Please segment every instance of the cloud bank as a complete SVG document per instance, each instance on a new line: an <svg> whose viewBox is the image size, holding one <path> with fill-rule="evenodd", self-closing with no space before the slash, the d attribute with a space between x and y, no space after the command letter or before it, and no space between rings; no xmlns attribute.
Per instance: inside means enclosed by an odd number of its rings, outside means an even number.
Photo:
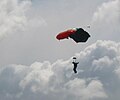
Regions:
<svg viewBox="0 0 120 100"><path fill-rule="evenodd" d="M120 24L120 0L111 0L111 1L104 3L99 7L98 6L98 10L94 13L93 20L95 21L107 23L114 23L119 22Z"/></svg>
<svg viewBox="0 0 120 100"><path fill-rule="evenodd" d="M17 30L22 30L24 27L27 21L26 14L27 10L29 9L31 4L30 0L21 0L23 1L15 0L1 0L0 3L0 10L1 8L0 13L0 38L2 38L11 33L16 31Z"/></svg>
<svg viewBox="0 0 120 100"><path fill-rule="evenodd" d="M86 100L94 100L98 99L113 100L119 100L119 95L120 90L119 86L120 82L120 43L118 43L111 41L102 41L100 40L95 43L89 46L79 53L76 54L77 59L79 62L78 70L78 74L74 74L72 70L73 66L72 65L72 58L66 61L60 60L57 61L52 64L48 61L40 62L36 62L32 64L29 66L21 65L17 65L13 64L8 66L0 67L0 99L9 100L57 100L55 99L62 100L81 100L79 99Z"/></svg>
<svg viewBox="0 0 120 100"><path fill-rule="evenodd" d="M112 39L117 40L119 40L118 36L120 35L118 34L120 31L120 0L109 0L108 2L104 2L101 6L98 7L96 11L93 15L92 21L92 25L94 26L95 33L97 33L101 34L101 36L105 39L114 40ZM107 38L104 38L105 37Z"/></svg>
<svg viewBox="0 0 120 100"><path fill-rule="evenodd" d="M34 12L31 5L32 5L32 4L31 0L0 0L0 39L1 39L12 33L17 33L23 31L30 30L32 28L33 30L33 26L35 29L35 27L40 26L46 23L45 22L40 16L31 15L29 14Z"/></svg>

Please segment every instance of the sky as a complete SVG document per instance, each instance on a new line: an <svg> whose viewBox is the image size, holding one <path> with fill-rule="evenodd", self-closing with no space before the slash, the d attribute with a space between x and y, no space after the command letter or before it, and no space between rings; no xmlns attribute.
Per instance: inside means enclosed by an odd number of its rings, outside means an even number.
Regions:
<svg viewBox="0 0 120 100"><path fill-rule="evenodd" d="M119 40L120 32L120 0L56 0L0 0L0 99L9 100L69 100L119 100L120 86L120 38ZM91 36L86 43L75 43L72 39L59 41L56 39L56 35L61 32L70 28L74 28L77 27L81 27L85 29ZM72 59L73 55L77 57L77 61L79 61L78 69L78 73L74 74L72 70L73 66L72 63ZM86 27L90 24L90 28Z"/></svg>

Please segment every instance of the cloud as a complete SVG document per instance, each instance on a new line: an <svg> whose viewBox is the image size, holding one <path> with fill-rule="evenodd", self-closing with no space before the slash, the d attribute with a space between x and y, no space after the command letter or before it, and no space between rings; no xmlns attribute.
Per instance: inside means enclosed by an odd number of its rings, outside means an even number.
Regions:
<svg viewBox="0 0 120 100"><path fill-rule="evenodd" d="M13 64L8 66L0 67L0 98L4 99L5 100L14 100L12 99L19 100L34 100L32 99L39 100L51 100L55 99L62 100L80 100L78 99L87 100L106 99L111 100L115 100L113 99L119 100L119 95L117 95L120 91L119 85L120 81L119 77L120 75L120 43L118 43L111 41L102 41L100 40L95 43L89 46L79 53L76 54L77 60L79 61L79 65L77 69L78 70L78 74L74 74L72 70L73 67L72 62L72 58L66 61L60 60L57 61L52 64L48 61L40 62L36 62L32 64L29 66L21 65L17 65Z"/></svg>
<svg viewBox="0 0 120 100"><path fill-rule="evenodd" d="M2 38L6 36L11 33L15 32L16 30L20 30L24 29L24 25L26 24L27 20L26 16L26 12L30 7L31 3L30 0L21 0L23 1L15 0L1 0L0 3L0 10L1 8L0 13L0 38Z"/></svg>
<svg viewBox="0 0 120 100"><path fill-rule="evenodd" d="M29 29L33 28L32 29L36 27L40 26L44 24L46 24L44 20L44 19L39 16L35 16L33 13L33 15L29 14L34 12L32 7L32 3L31 0L1 0L0 3L0 39L4 38L5 37L9 34L13 33L17 33L21 31L31 30Z"/></svg>
<svg viewBox="0 0 120 100"><path fill-rule="evenodd" d="M94 32L99 34L96 35L96 38L100 33L100 37L99 38L107 39L112 40L116 40L114 41L118 40L119 42L119 37L118 39L119 34L118 34L120 31L120 0L110 0L107 2L105 2L97 8L96 12L93 14L92 23Z"/></svg>
<svg viewBox="0 0 120 100"><path fill-rule="evenodd" d="M112 24L119 22L120 24L120 0L112 0L108 2L102 4L94 14L93 18L93 22L109 23L113 23Z"/></svg>
<svg viewBox="0 0 120 100"><path fill-rule="evenodd" d="M83 51L78 54L77 55L79 59L80 63L79 69L84 71L83 72L78 74L80 75L78 76L86 78L95 79L93 78L100 80L104 87L105 91L107 91L107 95L109 100L117 99L118 100L119 96L118 93L120 90L119 85L120 81L119 78L120 72L119 74L120 58L120 43L118 43L111 41L97 41L96 43L88 47Z"/></svg>
<svg viewBox="0 0 120 100"><path fill-rule="evenodd" d="M82 99L82 100L86 100L98 98L102 98L100 97L106 98L107 97L105 93L104 92L103 85L100 81L96 80L92 80L88 85L87 82L83 79L75 79L71 81L70 81L66 84L68 91L67 89L67 93L70 93L72 96L74 93L75 96Z"/></svg>
<svg viewBox="0 0 120 100"><path fill-rule="evenodd" d="M1 81L1 87L0 85L1 91L1 95L0 97L5 100L10 100L14 99L19 100L31 100L35 99L35 95L36 96L36 100L40 100L44 99L46 100L50 100L49 97L52 97L53 99L64 100L69 99L70 96L76 100L78 100L78 98L82 98L84 100L90 100L88 99L93 98L98 97L96 98L106 97L106 95L104 92L103 86L101 82L97 80L93 80L87 83L86 80L77 78L72 79L65 76L65 71L57 73L57 69L53 71L52 67L53 68L56 67L56 64L52 66L49 62L39 63L41 62L38 62L34 63L30 66L16 65L8 66L1 69L0 77ZM64 70L65 68L65 64L63 68L60 68L60 70ZM61 63L59 63L59 68L60 66L62 67Z"/></svg>

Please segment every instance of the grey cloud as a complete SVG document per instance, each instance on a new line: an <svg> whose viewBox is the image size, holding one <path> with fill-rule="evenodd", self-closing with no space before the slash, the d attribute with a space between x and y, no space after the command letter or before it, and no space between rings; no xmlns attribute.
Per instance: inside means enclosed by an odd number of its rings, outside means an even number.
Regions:
<svg viewBox="0 0 120 100"><path fill-rule="evenodd" d="M119 37L118 39L119 34L118 34L120 31L120 0L109 0L108 2L104 2L103 4L98 7L97 11L93 14L92 23L92 24L94 28L93 31L94 29L94 33L98 33L96 36L100 34L100 38L109 40L113 40L114 39L115 41L119 41Z"/></svg>
<svg viewBox="0 0 120 100"><path fill-rule="evenodd" d="M5 67L1 67L0 70L0 92L1 98L4 98L4 100L13 100L11 99L20 100L30 100L34 99L39 100L45 99L43 100L51 100L53 99L64 100L68 99L73 100L80 100L78 99L87 100L103 99L107 100L106 99L112 100L114 99L118 100L119 96L118 94L120 91L119 85L120 81L119 77L120 73L119 68L120 70L120 43L118 43L111 41L102 41L100 40L95 43L89 46L79 53L76 54L77 59L79 62L78 70L78 74L74 74L72 70L73 66L72 65L72 58L66 61L62 60L57 61L52 64L48 61L40 62L36 62L30 65L31 66L19 65L10 65Z"/></svg>
<svg viewBox="0 0 120 100"><path fill-rule="evenodd" d="M30 0L24 0L20 2L17 1L19 0L1 0L0 3L0 10L1 8L0 13L0 37L1 39L11 33L17 32L15 31L18 30L22 30L24 29L24 25L25 25L27 20L26 16L26 12L30 7L31 3Z"/></svg>
<svg viewBox="0 0 120 100"><path fill-rule="evenodd" d="M119 19L120 15L119 11L120 9L120 0L111 0L108 2L106 2L101 5L98 9L99 10L95 12L93 17L93 21L103 22L103 21L107 23L112 23L113 24L115 20L115 24Z"/></svg>
<svg viewBox="0 0 120 100"><path fill-rule="evenodd" d="M31 31L30 29L32 28L33 29L39 26L40 27L42 25L46 25L46 23L44 19L39 16L35 16L35 14L33 19L32 17L34 16L31 14L30 16L30 12L31 13L33 13L32 4L31 0L25 0L19 1L21 0L1 0L0 3L0 9L1 7L0 14L0 38L2 39L8 35L14 33L13 36L16 33L20 33L24 32L22 31L27 32L28 30Z"/></svg>

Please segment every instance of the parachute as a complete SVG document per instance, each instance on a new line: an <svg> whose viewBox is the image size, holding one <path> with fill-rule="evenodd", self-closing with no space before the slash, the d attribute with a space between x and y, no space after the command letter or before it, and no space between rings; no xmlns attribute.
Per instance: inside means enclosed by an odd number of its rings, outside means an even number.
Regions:
<svg viewBox="0 0 120 100"><path fill-rule="evenodd" d="M77 43L82 42L86 42L90 36L88 32L85 31L81 28L72 28L74 29L70 29L66 31L60 33L55 37L59 40L60 40L68 38L66 39L71 38Z"/></svg>

